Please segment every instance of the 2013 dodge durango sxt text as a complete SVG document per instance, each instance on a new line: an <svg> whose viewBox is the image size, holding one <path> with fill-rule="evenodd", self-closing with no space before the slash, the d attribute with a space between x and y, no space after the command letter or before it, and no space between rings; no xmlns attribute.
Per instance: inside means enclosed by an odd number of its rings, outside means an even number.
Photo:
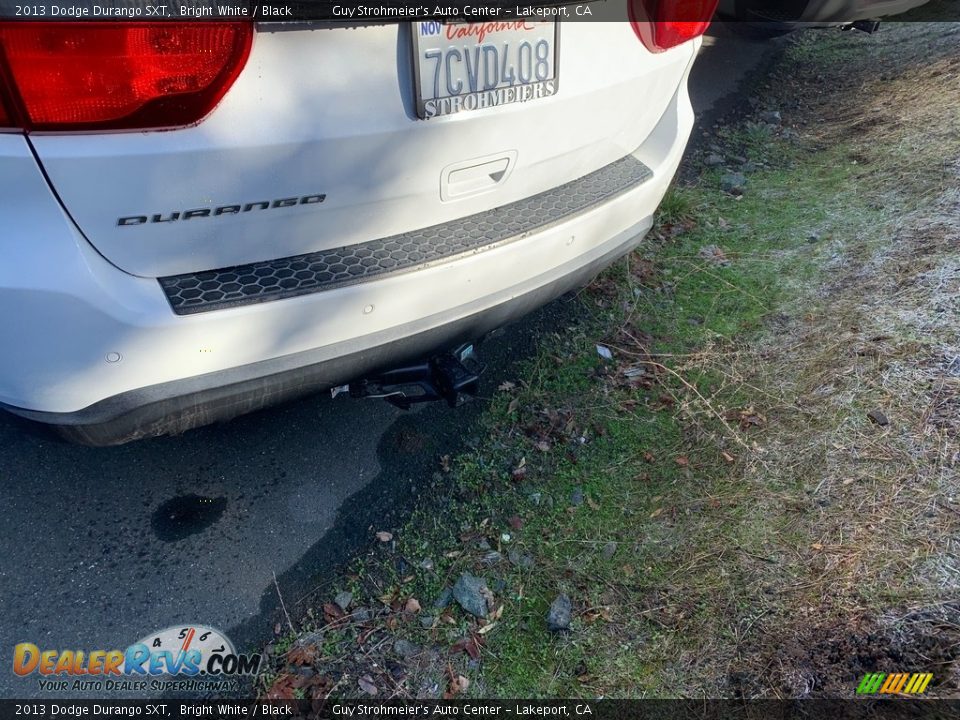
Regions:
<svg viewBox="0 0 960 720"><path fill-rule="evenodd" d="M209 22L0 22L0 174L5 192L0 205L0 407L54 427L77 441L101 445L181 431L381 371L478 337L583 283L640 242L680 162L693 122L686 81L706 22L672 22L670 0L631 0L630 22L511 22L475 34L442 22L361 24ZM708 18L715 3L707 1L699 13Z"/></svg>

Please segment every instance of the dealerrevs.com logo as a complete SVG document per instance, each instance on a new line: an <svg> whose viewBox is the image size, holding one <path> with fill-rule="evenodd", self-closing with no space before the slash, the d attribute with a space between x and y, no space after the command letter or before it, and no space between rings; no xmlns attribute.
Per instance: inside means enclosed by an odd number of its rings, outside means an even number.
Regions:
<svg viewBox="0 0 960 720"><path fill-rule="evenodd" d="M146 637L122 650L116 649L106 650L42 649L35 644L27 642L15 645L13 657L13 672L20 677L36 676L41 690L60 691L109 691L234 689L238 677L255 674L259 669L261 658L260 654L238 654L230 640L218 630L200 625L170 627Z"/></svg>

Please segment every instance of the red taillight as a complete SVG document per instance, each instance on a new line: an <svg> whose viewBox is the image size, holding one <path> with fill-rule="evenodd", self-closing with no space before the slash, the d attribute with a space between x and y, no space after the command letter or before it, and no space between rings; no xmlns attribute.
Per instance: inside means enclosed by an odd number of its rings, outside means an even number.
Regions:
<svg viewBox="0 0 960 720"><path fill-rule="evenodd" d="M631 23L638 37L651 52L662 52L701 35L705 32L717 7L718 0L629 0L629 11Z"/></svg>
<svg viewBox="0 0 960 720"><path fill-rule="evenodd" d="M92 23L0 22L0 74L0 93L6 85L8 108L18 116L13 123L26 130L59 131L85 131L169 128L194 124L208 114L229 89L247 60L254 31L250 23L192 23L170 22L144 23Z"/></svg>

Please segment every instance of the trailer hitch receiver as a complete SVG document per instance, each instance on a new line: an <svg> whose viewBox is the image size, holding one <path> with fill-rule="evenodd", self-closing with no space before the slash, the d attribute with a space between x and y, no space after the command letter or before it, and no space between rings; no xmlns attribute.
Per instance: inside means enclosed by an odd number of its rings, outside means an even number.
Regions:
<svg viewBox="0 0 960 720"><path fill-rule="evenodd" d="M453 351L435 356L419 364L398 368L333 389L331 393L334 398L345 392L354 398L382 398L402 409L408 409L416 403L444 400L452 409L462 403L465 395L476 396L479 386L479 377L483 369L473 345L465 345Z"/></svg>

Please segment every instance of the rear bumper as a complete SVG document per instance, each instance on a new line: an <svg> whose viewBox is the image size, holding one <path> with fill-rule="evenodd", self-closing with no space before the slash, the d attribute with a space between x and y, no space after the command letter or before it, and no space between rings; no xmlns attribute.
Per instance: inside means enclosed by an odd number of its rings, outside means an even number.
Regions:
<svg viewBox="0 0 960 720"><path fill-rule="evenodd" d="M693 122L685 78L652 134L631 154L653 172L644 183L611 199L516 240L432 266L314 294L184 316L175 314L157 280L124 274L97 254L64 215L34 166L31 181L20 181L10 207L25 214L23 226L35 228L38 213L48 220L40 238L0 238L8 260L0 269L0 333L7 343L0 356L0 407L29 419L62 427L72 438L92 444L113 444L153 435L179 432L340 383L401 363L441 347L477 337L532 310L585 281L640 241L681 160Z"/></svg>
<svg viewBox="0 0 960 720"><path fill-rule="evenodd" d="M40 412L2 405L8 411L31 420L55 426L61 434L72 441L95 446L113 445L162 434L178 434L192 428L234 417L423 357L436 350L473 340L538 308L567 291L583 285L602 269L637 245L650 225L649 220L613 238L600 249L601 253L585 264L577 264L559 277L521 295L472 315L425 330L405 333L406 328L395 328L401 339L390 339L392 334L366 338L372 347L362 350L324 348L125 392L98 402L82 410L66 413Z"/></svg>

